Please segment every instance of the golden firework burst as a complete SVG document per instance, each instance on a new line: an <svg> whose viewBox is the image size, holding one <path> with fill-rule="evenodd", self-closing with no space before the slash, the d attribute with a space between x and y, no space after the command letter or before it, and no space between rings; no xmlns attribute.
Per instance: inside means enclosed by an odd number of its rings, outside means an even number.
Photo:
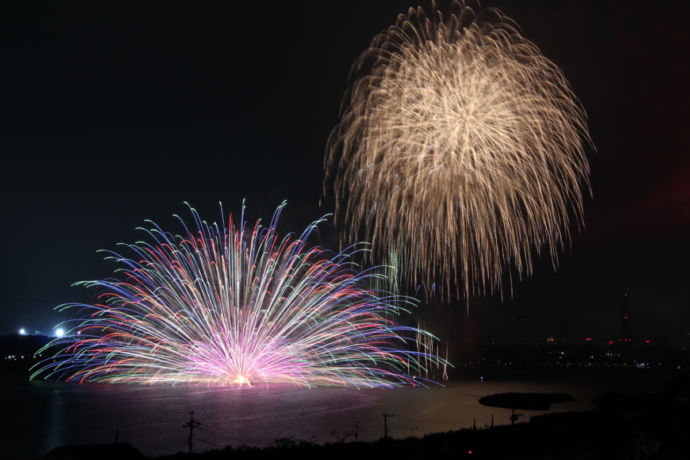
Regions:
<svg viewBox="0 0 690 460"><path fill-rule="evenodd" d="M334 186L336 214L344 240L364 234L380 257L393 253L402 263L407 280L428 287L441 280L446 293L469 296L476 293L502 292L503 280L531 273L534 255L546 251L556 265L558 251L570 240L569 228L572 222L582 223L583 191L589 189L589 167L584 147L591 144L584 111L561 70L520 33L516 23L496 9L481 9L476 3L455 1L445 14L434 4L429 15L421 6L399 16L395 24L376 36L353 66L353 82L344 99L342 118L329 136L325 164L324 192Z"/></svg>

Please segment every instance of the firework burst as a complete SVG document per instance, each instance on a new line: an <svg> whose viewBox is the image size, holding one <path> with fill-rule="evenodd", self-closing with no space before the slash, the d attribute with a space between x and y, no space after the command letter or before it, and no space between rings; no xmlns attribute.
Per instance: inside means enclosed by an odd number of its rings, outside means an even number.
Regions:
<svg viewBox="0 0 690 460"><path fill-rule="evenodd" d="M541 54L535 45L521 36L515 23L495 9L480 9L477 4L455 1L446 15L434 6L429 15L420 7L398 17L396 24L376 36L352 68L354 81L344 99L342 118L329 137L325 165L324 192L334 185L337 222L344 222L343 240L363 235L380 257L395 256L410 282L429 288L441 277L446 293L456 291L458 295L502 291L502 280L513 278L511 272L530 274L534 253L547 252L556 265L557 253L569 239L569 223L582 221L583 190L589 189L589 170L584 146L591 145L584 111L560 69Z"/></svg>
<svg viewBox="0 0 690 460"><path fill-rule="evenodd" d="M80 310L75 328L40 351L58 350L53 356L38 364L32 377L85 382L166 384L185 383L227 384L286 383L304 386L329 385L368 387L423 384L427 366L445 366L445 361L428 352L430 333L395 323L396 318L414 304L414 300L369 289L378 276L376 268L361 272L350 259L352 255L365 249L359 245L334 255L307 244L309 235L323 219L312 223L299 238L290 235L280 239L275 227L284 203L276 211L269 226L246 227L243 210L239 225L230 217L220 225L203 222L196 211L190 208L195 224L190 228L179 218L185 233L173 236L149 220L148 241L122 245L129 256L108 251L108 258L118 263L117 278L77 283L100 290L95 304L70 303L57 308Z"/></svg>

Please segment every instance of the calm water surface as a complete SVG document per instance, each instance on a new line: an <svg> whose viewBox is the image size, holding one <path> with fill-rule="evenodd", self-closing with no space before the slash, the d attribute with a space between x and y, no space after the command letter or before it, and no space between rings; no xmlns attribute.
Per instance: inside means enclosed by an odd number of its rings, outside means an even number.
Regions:
<svg viewBox="0 0 690 460"><path fill-rule="evenodd" d="M594 371L563 371L538 375L522 374L480 383L478 377L451 382L444 388L402 388L387 390L304 389L284 387L221 388L196 386L156 387L125 385L73 385L24 381L23 375L3 376L2 390L6 420L12 420L7 435L11 458L33 458L59 445L114 442L116 428L121 441L129 442L147 455L171 454L186 449L187 431L182 428L192 410L203 427L195 433L195 451L242 445L266 446L281 438L291 438L322 443L344 439L375 440L383 435L383 412L395 413L395 417L389 420L389 432L394 437L420 436L430 433L491 424L509 424L509 410L482 406L477 402L481 396L501 392L567 392L577 401L552 406L552 412L591 409L591 398L607 390L640 391L656 388L666 379L659 375ZM544 411L524 411L524 421Z"/></svg>

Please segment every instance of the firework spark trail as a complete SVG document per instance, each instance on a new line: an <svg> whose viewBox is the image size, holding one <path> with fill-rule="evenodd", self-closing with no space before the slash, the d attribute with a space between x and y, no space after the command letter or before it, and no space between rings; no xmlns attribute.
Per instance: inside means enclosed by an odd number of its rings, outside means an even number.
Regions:
<svg viewBox="0 0 690 460"><path fill-rule="evenodd" d="M379 275L376 268L360 271L350 259L353 255L366 249L361 244L331 256L319 247L308 247L307 239L322 219L311 224L298 239L291 234L280 240L275 225L285 203L278 207L268 228L258 222L250 229L244 223L244 209L239 223L208 224L190 207L195 224L189 227L177 216L185 230L181 236L165 232L153 222L146 232L149 240L123 245L129 257L110 252L107 258L118 263L117 278L77 283L101 291L95 304L70 303L57 308L81 310L75 328L40 351L60 350L36 366L32 377L85 382L165 384L184 383L228 384L285 383L303 386L330 385L365 387L425 384L426 365L444 366L448 363L427 349L434 337L416 328L397 324L392 320L415 305L415 300L369 289Z"/></svg>
<svg viewBox="0 0 690 460"><path fill-rule="evenodd" d="M397 23L376 36L352 68L353 84L345 96L341 120L329 136L325 165L324 194L332 183L335 191L336 221L344 223L343 239L356 238L362 230L378 256L394 254L409 281L428 290L441 276L447 296L455 289L458 296L501 291L504 278L512 281L512 272L530 275L534 253L547 252L556 266L558 250L569 241L570 221L582 222L583 190L589 190L589 169L584 147L591 144L584 111L560 69L541 54L535 45L520 35L516 24L496 9L479 9L478 5L455 1L446 15L435 7L429 17L420 6L398 16Z"/></svg>

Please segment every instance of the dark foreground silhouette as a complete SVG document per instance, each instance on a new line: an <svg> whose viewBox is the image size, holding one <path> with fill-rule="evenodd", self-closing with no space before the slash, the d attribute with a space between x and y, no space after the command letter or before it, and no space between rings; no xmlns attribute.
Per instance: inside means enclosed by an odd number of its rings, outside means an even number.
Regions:
<svg viewBox="0 0 690 460"><path fill-rule="evenodd" d="M148 458L128 443L114 443L112 444L80 445L70 446L61 446L51 450L40 459L45 460L82 460L80 459L117 460L125 459L130 460L144 460Z"/></svg>

